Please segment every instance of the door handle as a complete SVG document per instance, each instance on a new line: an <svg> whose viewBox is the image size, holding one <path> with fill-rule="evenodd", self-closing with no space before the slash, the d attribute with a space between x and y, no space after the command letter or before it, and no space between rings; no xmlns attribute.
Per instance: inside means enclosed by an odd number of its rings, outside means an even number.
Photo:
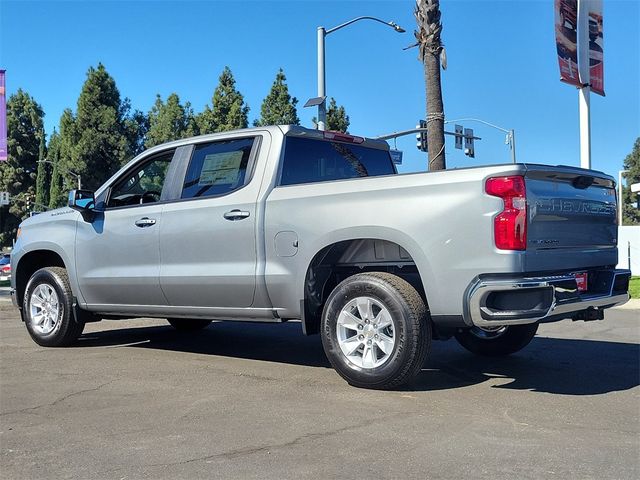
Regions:
<svg viewBox="0 0 640 480"><path fill-rule="evenodd" d="M227 212L223 215L225 219L233 221L238 220L240 220L246 218L250 216L250 212L246 211L242 211L238 209L235 209L228 212Z"/></svg>
<svg viewBox="0 0 640 480"><path fill-rule="evenodd" d="M146 217L144 217L140 219L136 221L135 220L135 225L141 228L147 227L155 225L156 221L157 220Z"/></svg>

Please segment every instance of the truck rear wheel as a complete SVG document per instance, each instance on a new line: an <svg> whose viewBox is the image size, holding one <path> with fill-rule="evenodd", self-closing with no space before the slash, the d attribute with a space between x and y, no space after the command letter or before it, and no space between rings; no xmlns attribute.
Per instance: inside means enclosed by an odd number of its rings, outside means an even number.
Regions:
<svg viewBox="0 0 640 480"><path fill-rule="evenodd" d="M199 319L186 319L177 318L173 319L166 319L176 330L181 331L195 331L200 330L205 328L211 324L211 320Z"/></svg>
<svg viewBox="0 0 640 480"><path fill-rule="evenodd" d="M76 322L73 313L73 297L66 269L59 267L47 267L36 271L31 277L26 287L23 305L23 318L28 331L33 340L41 346L56 347L69 346L81 335L84 327L84 322Z"/></svg>
<svg viewBox="0 0 640 480"><path fill-rule="evenodd" d="M354 275L343 281L331 292L323 310L321 327L323 347L332 366L352 386L375 389L391 389L406 383L419 373L428 353L431 340L431 323L425 303L420 295L408 282L394 275L380 272L374 272Z"/></svg>
<svg viewBox="0 0 640 480"><path fill-rule="evenodd" d="M487 328L473 327L469 329L458 331L455 335L458 342L466 349L475 354L486 356L505 356L519 351L528 345L534 337L538 328L538 323L533 324L506 326L498 326L491 328Z"/></svg>

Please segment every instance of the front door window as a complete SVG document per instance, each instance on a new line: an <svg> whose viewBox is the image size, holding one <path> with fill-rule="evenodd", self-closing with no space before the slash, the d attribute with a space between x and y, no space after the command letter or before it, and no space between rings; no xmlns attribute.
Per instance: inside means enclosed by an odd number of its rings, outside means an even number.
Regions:
<svg viewBox="0 0 640 480"><path fill-rule="evenodd" d="M139 205L157 202L160 200L168 168L173 156L174 152L170 151L153 158L128 174L113 187L107 206L108 208Z"/></svg>

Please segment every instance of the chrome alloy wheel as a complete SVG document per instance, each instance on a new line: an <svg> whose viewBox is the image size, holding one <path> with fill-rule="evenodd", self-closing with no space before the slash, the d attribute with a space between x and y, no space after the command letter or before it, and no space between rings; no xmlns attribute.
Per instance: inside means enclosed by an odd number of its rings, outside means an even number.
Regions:
<svg viewBox="0 0 640 480"><path fill-rule="evenodd" d="M342 352L349 361L356 366L365 369L371 369L381 366L389 360L394 349L396 340L393 320L387 308L379 301L370 297L357 297L346 304L341 311L337 320L336 331L338 343Z"/></svg>
<svg viewBox="0 0 640 480"><path fill-rule="evenodd" d="M61 308L57 294L54 288L48 284L44 283L37 286L31 294L29 303L31 323L34 330L43 335L51 333L56 327L59 321Z"/></svg>
<svg viewBox="0 0 640 480"><path fill-rule="evenodd" d="M500 337L505 334L508 328L507 326L483 327L475 327L475 326L470 329L470 333L475 336L481 339L485 340L489 340L494 339Z"/></svg>

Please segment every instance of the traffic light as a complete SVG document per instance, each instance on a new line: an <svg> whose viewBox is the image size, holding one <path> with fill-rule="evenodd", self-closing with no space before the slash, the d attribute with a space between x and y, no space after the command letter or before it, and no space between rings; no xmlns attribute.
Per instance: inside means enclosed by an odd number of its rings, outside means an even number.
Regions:
<svg viewBox="0 0 640 480"><path fill-rule="evenodd" d="M31 205L32 197L30 194L27 194L26 197L26 210L30 210L31 209Z"/></svg>
<svg viewBox="0 0 640 480"><path fill-rule="evenodd" d="M462 149L463 147L463 126L461 125L457 125L456 123L455 128L455 148L458 149Z"/></svg>
<svg viewBox="0 0 640 480"><path fill-rule="evenodd" d="M428 150L427 135L427 131L422 131L416 134L416 141L417 139L416 145L419 150L423 152L427 152ZM418 125L416 125L416 128L422 128L427 129L427 122L424 120L420 120Z"/></svg>
<svg viewBox="0 0 640 480"><path fill-rule="evenodd" d="M469 129L465 128L464 131L464 136L465 146L464 153L471 158L475 158L474 145L474 138L473 129Z"/></svg>

